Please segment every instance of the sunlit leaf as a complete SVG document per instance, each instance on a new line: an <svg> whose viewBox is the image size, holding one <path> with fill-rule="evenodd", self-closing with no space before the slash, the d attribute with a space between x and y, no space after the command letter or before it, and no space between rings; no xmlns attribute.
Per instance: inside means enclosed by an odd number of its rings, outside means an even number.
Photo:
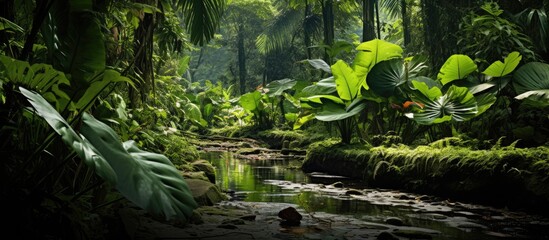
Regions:
<svg viewBox="0 0 549 240"><path fill-rule="evenodd" d="M452 81L466 78L468 75L477 70L477 66L471 58L465 55L455 54L448 58L447 60L441 68L438 75L437 74L437 79L444 85Z"/></svg>
<svg viewBox="0 0 549 240"><path fill-rule="evenodd" d="M355 99L358 93L359 87L359 82L351 67L349 67L343 60L338 60L332 67L332 72L335 79L336 87L338 94L341 99L349 101Z"/></svg>
<svg viewBox="0 0 549 240"><path fill-rule="evenodd" d="M489 76L496 77L501 77L507 75L513 71L514 71L520 62L522 58L522 57L519 52L514 52L510 53L504 60L504 62L498 61L495 62L490 65L483 73Z"/></svg>
<svg viewBox="0 0 549 240"><path fill-rule="evenodd" d="M309 115L302 116L297 119L294 124L293 129L296 130L300 128L301 126L310 121L316 118L314 114L307 114Z"/></svg>
<svg viewBox="0 0 549 240"><path fill-rule="evenodd" d="M376 39L362 43L356 48L358 51L353 62L352 67L360 83L365 89L370 89L366 82L366 77L371 68L376 64L383 61L395 58L402 58L403 49L399 46L395 44L383 40Z"/></svg>

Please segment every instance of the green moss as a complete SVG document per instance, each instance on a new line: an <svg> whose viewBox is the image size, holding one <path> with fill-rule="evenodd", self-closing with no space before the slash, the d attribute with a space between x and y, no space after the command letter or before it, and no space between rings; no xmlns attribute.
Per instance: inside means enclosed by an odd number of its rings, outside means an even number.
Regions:
<svg viewBox="0 0 549 240"><path fill-rule="evenodd" d="M523 148L517 148L512 145L502 147L499 143L488 149L477 150L467 147L472 141L464 141L454 138L440 140L430 145L424 145L413 148L405 145L399 145L372 147L359 144L345 145L338 144L338 140L328 140L312 144L309 148L302 168L306 171L319 171L363 179L373 186L396 188L452 196L487 199L497 201L510 201L514 199L528 204L532 202L544 202L549 203L549 147Z"/></svg>

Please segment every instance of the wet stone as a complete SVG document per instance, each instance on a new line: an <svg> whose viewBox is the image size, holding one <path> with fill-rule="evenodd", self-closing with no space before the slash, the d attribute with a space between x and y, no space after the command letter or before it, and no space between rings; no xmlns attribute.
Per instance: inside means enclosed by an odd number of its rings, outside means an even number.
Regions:
<svg viewBox="0 0 549 240"><path fill-rule="evenodd" d="M234 225L228 224L221 224L217 226L218 228L229 229L238 229L238 227Z"/></svg>
<svg viewBox="0 0 549 240"><path fill-rule="evenodd" d="M240 218L240 219L248 221L254 221L256 219L256 215L246 215L241 217Z"/></svg>
<svg viewBox="0 0 549 240"><path fill-rule="evenodd" d="M279 224L286 226L299 226L301 221L303 217L294 207L288 207L278 212L278 217L282 218L284 220Z"/></svg>
<svg viewBox="0 0 549 240"><path fill-rule="evenodd" d="M336 188L343 188L344 186L345 185L341 182L336 182L330 185Z"/></svg>
<svg viewBox="0 0 549 240"><path fill-rule="evenodd" d="M378 240L398 240L399 238L391 233L387 232L384 232L380 233L377 237Z"/></svg>
<svg viewBox="0 0 549 240"><path fill-rule="evenodd" d="M223 221L222 222L223 225L243 225L245 224L244 220L239 218L240 219L227 219Z"/></svg>
<svg viewBox="0 0 549 240"><path fill-rule="evenodd" d="M405 225L402 219L395 217L390 217L385 220L385 223L396 226L403 226Z"/></svg>
<svg viewBox="0 0 549 240"><path fill-rule="evenodd" d="M365 194L361 191L356 189L349 189L351 190L347 190L345 193L345 195L361 195Z"/></svg>

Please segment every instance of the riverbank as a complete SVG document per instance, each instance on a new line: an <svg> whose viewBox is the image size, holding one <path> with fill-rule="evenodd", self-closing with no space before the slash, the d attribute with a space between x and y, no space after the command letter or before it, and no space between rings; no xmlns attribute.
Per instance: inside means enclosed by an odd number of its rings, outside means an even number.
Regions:
<svg viewBox="0 0 549 240"><path fill-rule="evenodd" d="M400 145L373 147L361 144L343 145L336 140L328 140L312 144L307 150L307 155L302 167L305 172L323 172L360 179L371 187L399 189L424 194L430 194L455 200L484 204L493 206L538 213L549 215L549 211L546 206L549 202L549 148L545 146L525 149L512 146L500 146L496 145L488 149L473 149L469 146L453 146L451 139L443 139L428 145L413 147Z"/></svg>

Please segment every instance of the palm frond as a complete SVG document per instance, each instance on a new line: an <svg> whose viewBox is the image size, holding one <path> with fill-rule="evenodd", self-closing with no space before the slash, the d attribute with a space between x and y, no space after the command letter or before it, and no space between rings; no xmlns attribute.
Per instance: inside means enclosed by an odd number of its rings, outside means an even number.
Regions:
<svg viewBox="0 0 549 240"><path fill-rule="evenodd" d="M219 24L221 18L226 8L226 0L179 0L178 4L183 12L184 16L184 20L187 30L191 34L191 43L202 45L212 39Z"/></svg>
<svg viewBox="0 0 549 240"><path fill-rule="evenodd" d="M302 16L300 12L294 9L287 9L282 11L265 30L262 34L260 34L256 40L256 45L260 52L264 54L275 50L280 49L287 45L291 39L291 35L299 28L299 24Z"/></svg>
<svg viewBox="0 0 549 240"><path fill-rule="evenodd" d="M395 18L401 14L401 0L380 0L379 3L381 8L386 10L390 18Z"/></svg>

